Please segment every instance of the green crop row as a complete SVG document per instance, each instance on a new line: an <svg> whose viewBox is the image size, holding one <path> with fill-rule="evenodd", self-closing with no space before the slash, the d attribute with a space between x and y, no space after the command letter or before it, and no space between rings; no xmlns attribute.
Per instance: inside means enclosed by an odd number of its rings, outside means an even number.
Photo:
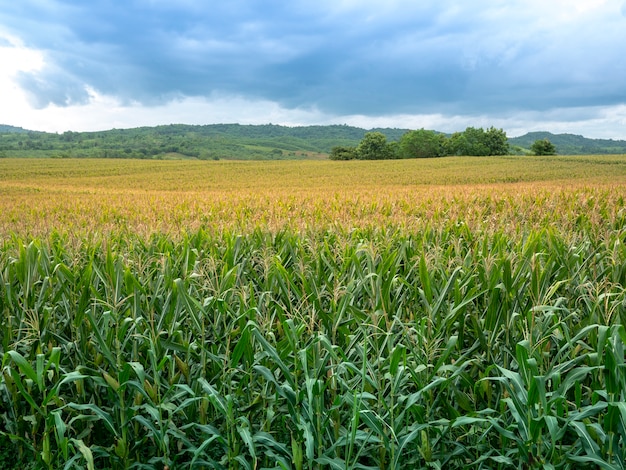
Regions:
<svg viewBox="0 0 626 470"><path fill-rule="evenodd" d="M113 238L77 246L58 236L30 241L14 237L0 246L0 351L2 359L0 390L0 463L5 468L207 468L276 469L525 468L626 468L626 368L624 357L626 314L626 249L623 230L565 237L552 229L537 230L515 239L501 232L477 234L461 224L453 230L426 230L418 235L399 231L369 230L311 233L253 231L247 235L195 233L175 242L166 236Z"/></svg>

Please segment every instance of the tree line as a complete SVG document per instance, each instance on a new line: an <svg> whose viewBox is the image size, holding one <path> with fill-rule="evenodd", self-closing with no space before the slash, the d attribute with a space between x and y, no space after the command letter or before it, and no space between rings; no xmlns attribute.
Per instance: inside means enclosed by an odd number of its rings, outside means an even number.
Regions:
<svg viewBox="0 0 626 470"><path fill-rule="evenodd" d="M389 142L384 134L380 132L367 132L357 146L336 146L331 149L330 160L347 160L356 159L367 160L390 159L423 158L432 158L452 155L463 156L486 156L507 155L509 151L508 138L504 130L492 127L488 129L469 127L462 132L456 132L450 136L434 131L422 129L409 131L402 135L398 142ZM555 154L556 150L549 140L545 139L533 146L532 151L536 154Z"/></svg>
<svg viewBox="0 0 626 470"><path fill-rule="evenodd" d="M61 134L30 131L9 126L0 126L0 158L26 156L53 157L137 158L148 159L171 158L218 159L297 159L328 154L334 160L361 159L426 158L450 155L480 155L527 154L531 152L537 154L555 153L554 146L544 138L547 133L537 133L533 139L542 139L531 148L532 139L519 143L520 138L508 139L504 131L492 127L487 129L468 127L465 131L449 135L429 130L387 129L378 128L367 130L345 125L290 127L269 124L261 125L218 124L200 126L173 124L163 126L91 132L77 132L67 131ZM602 145L614 145L610 149L619 150L620 141L602 141ZM562 143L558 143L559 151L563 151ZM606 153L597 148L595 153Z"/></svg>
<svg viewBox="0 0 626 470"><path fill-rule="evenodd" d="M271 124L263 125L220 124L198 125L170 124L162 126L87 132L66 131L60 134L24 130L20 128L0 125L0 157L38 156L42 157L109 158L145 158L150 159L171 158L220 159L297 159L326 154L336 145L356 145L367 131L363 129L344 125L289 127ZM384 133L390 141L397 141L408 129L371 129Z"/></svg>

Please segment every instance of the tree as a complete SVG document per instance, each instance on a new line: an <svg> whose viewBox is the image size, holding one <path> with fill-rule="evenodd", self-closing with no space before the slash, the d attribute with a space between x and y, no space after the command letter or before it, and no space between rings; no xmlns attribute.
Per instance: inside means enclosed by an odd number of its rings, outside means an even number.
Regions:
<svg viewBox="0 0 626 470"><path fill-rule="evenodd" d="M509 145L507 135L503 129L497 129L492 126L492 127L485 131L485 143L489 150L489 155L507 155L509 151Z"/></svg>
<svg viewBox="0 0 626 470"><path fill-rule="evenodd" d="M393 154L392 150L387 142L387 139L385 135L379 132L367 132L356 148L356 155L358 159L366 160L381 159L387 159L392 158Z"/></svg>
<svg viewBox="0 0 626 470"><path fill-rule="evenodd" d="M492 127L486 131L482 128L477 128L469 127L463 132L453 134L449 142L449 153L455 155L478 156L505 155L509 152L508 138L503 130Z"/></svg>
<svg viewBox="0 0 626 470"><path fill-rule="evenodd" d="M406 132L400 139L398 153L400 158L429 158L446 156L446 139L445 135L434 132L436 131L425 130L423 129Z"/></svg>
<svg viewBox="0 0 626 470"><path fill-rule="evenodd" d="M545 138L546 139L537 140L532 144L530 150L536 155L556 155L557 151L555 146L549 139Z"/></svg>
<svg viewBox="0 0 626 470"><path fill-rule="evenodd" d="M448 153L452 155L466 156L483 155L487 155L487 149L482 145L479 132L484 132L482 129L478 130L472 127L468 127L464 132L455 132L450 138L448 145Z"/></svg>
<svg viewBox="0 0 626 470"><path fill-rule="evenodd" d="M334 146L331 150L329 157L332 160L350 160L356 158L356 148L347 146Z"/></svg>
<svg viewBox="0 0 626 470"><path fill-rule="evenodd" d="M392 142L388 142L387 147L389 154L387 158L393 159L397 159L401 158L399 155L399 142L395 141L390 141Z"/></svg>

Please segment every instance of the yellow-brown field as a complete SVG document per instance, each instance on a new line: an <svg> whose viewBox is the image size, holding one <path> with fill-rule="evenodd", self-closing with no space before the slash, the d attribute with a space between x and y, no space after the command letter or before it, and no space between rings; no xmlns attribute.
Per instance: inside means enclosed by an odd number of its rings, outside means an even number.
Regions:
<svg viewBox="0 0 626 470"><path fill-rule="evenodd" d="M556 227L566 232L576 224L590 223L599 230L608 229L623 216L623 203L626 190L626 156L587 156L583 157L530 157L448 158L423 160L363 162L297 161L265 162L199 162L185 161L0 159L0 235L44 236L54 231L82 237L124 231L145 235L159 232L173 235L202 228L209 231L267 229L321 230L382 227L419 230L427 225L467 224L471 229L516 232L539 227Z"/></svg>

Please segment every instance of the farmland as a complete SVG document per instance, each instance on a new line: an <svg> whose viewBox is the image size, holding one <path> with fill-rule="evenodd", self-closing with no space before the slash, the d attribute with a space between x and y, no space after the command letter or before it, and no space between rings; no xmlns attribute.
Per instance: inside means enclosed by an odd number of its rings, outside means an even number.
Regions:
<svg viewBox="0 0 626 470"><path fill-rule="evenodd" d="M317 158L321 155L331 153L334 146L357 146L368 130L345 125L315 126L300 126L219 124L199 126L181 124L129 129L115 129L97 132L65 132L61 134L31 131L24 129L0 124L0 158L30 158L34 157L77 158L193 159L208 160L222 159L231 160L272 160ZM510 152L517 154L528 154L535 140L549 139L556 147L559 154L568 155L603 154L622 154L626 152L626 141L614 140L590 139L579 135L533 132L523 136L508 138ZM376 128L368 131L382 132L390 142L397 142L409 129Z"/></svg>
<svg viewBox="0 0 626 470"><path fill-rule="evenodd" d="M296 231L384 227L417 230L462 222L481 232L487 230L523 231L546 226L569 229L580 219L603 217L593 223L600 230L606 217L613 218L621 203L621 188L626 179L626 158L618 156L597 157L536 157L452 158L410 161L366 162L293 161L289 162L204 162L116 160L22 160L0 159L0 234L15 233L26 236L45 236L53 231L80 238L121 231L147 236L153 233L170 233L174 236L201 228L211 232L291 229Z"/></svg>
<svg viewBox="0 0 626 470"><path fill-rule="evenodd" d="M0 352L3 358L0 391L0 465L4 468L281 468L286 469L415 468L625 468L626 459L626 367L624 357L626 314L626 157L620 156L452 158L374 162L289 161L285 162L0 159Z"/></svg>

